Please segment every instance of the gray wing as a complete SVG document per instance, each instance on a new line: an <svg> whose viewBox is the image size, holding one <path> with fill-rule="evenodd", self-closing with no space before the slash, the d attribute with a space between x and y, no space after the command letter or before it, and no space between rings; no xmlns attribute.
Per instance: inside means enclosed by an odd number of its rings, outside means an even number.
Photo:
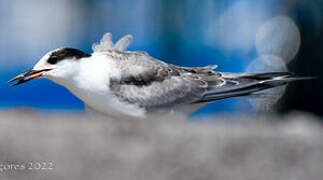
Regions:
<svg viewBox="0 0 323 180"><path fill-rule="evenodd" d="M191 68L174 66L155 59L145 53L139 52L123 52L128 53L126 58L119 58L118 62L123 75L120 80L112 80L110 85L112 90L118 98L122 101L138 105L147 109L162 107L169 107L174 105L202 103L229 98L253 95L260 91L278 86L285 85L290 81L306 79L308 78L296 77L291 73L287 72L276 72L245 74L238 74L214 72L213 69L217 66L210 66L199 68Z"/></svg>
<svg viewBox="0 0 323 180"><path fill-rule="evenodd" d="M115 51L111 56L116 62L122 72L122 77L119 79L111 79L110 87L115 96L122 101L133 104L136 104L147 109L161 107L165 107L173 105L186 104L192 103L200 100L210 84L213 86L217 86L223 83L223 79L221 78L221 74L211 71L217 66L211 66L199 68L191 68L179 67L165 63L153 58L146 53L142 52L118 52L118 56Z"/></svg>

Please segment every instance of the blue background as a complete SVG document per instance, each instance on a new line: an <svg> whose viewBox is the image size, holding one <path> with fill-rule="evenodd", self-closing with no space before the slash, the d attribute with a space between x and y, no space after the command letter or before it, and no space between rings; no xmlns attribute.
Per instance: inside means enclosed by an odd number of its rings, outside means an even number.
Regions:
<svg viewBox="0 0 323 180"><path fill-rule="evenodd" d="M298 8L305 9L305 14L318 19L312 21L319 24L312 29L319 31L321 26L320 21L322 9L320 1L302 1L260 0L256 1L248 0L205 0L201 1L185 0L181 1L171 0L82 0L78 1L68 0L52 1L46 0L42 1L34 0L27 1L11 0L0 0L0 7L0 105L0 109L8 109L20 107L30 107L39 110L48 110L53 109L78 111L83 109L83 103L64 88L48 80L40 79L12 88L8 86L7 81L14 76L30 68L47 52L55 48L68 46L81 49L88 53L92 52L91 47L93 42L98 42L104 33L111 32L115 41L127 34L133 34L134 40L128 49L146 51L154 57L173 64L185 66L204 66L214 64L219 65L217 71L234 72L244 72L251 60L257 57L254 40L257 28L268 19L280 15L287 15L297 21L297 14L294 10ZM200 110L197 114L202 114L218 112L249 112L250 106L244 99L233 99L213 103Z"/></svg>

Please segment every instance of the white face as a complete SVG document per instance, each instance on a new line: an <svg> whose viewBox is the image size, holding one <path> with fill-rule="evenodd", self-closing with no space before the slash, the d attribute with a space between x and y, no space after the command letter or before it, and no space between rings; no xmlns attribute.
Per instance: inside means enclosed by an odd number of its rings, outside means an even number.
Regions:
<svg viewBox="0 0 323 180"><path fill-rule="evenodd" d="M48 61L52 54L52 53L57 51L61 49L57 49L48 53L42 57L39 61L33 68L33 70L51 69L50 71L46 71L42 73L42 77L55 81L60 81L71 77L77 68L74 67L77 66L77 62L74 57L66 58L54 64L49 63Z"/></svg>

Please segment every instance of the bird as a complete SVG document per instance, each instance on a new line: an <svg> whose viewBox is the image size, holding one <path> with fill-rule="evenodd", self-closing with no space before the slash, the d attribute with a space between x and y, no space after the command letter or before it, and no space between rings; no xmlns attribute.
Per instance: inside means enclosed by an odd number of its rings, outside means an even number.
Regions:
<svg viewBox="0 0 323 180"><path fill-rule="evenodd" d="M11 79L8 83L18 81L10 86L13 86L24 83L37 78L45 78L65 87L76 96L85 103L86 107L91 111L99 113L106 116L117 117L144 118L151 114L179 114L188 115L208 104L215 101L229 98L253 96L260 94L264 90L285 85L292 81L307 79L306 77L299 77L290 72L235 73L220 72L216 71L217 65L213 65L202 67L183 67L167 63L151 56L147 53L142 51L128 51L127 49L133 39L131 35L127 35L123 37L115 43L112 42L112 33L106 33L98 44L96 43L92 45L93 53L89 54L78 49L67 47L55 49L45 54L36 64L33 68Z"/></svg>

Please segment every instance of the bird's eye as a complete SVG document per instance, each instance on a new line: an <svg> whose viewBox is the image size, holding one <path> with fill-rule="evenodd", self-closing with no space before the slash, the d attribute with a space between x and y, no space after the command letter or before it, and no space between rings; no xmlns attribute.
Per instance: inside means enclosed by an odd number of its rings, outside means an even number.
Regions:
<svg viewBox="0 0 323 180"><path fill-rule="evenodd" d="M48 61L49 64L56 64L58 60L58 57L54 56L53 56L49 58Z"/></svg>

